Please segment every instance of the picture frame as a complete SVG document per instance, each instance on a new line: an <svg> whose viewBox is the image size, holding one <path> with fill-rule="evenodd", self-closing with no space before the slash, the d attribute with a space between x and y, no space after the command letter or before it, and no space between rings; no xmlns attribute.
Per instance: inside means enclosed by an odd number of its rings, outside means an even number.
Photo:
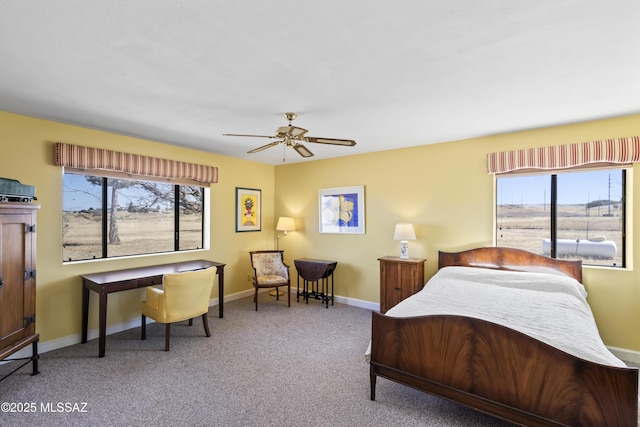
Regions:
<svg viewBox="0 0 640 427"><path fill-rule="evenodd" d="M261 218L262 214L261 207L261 189L256 189L236 187L236 232L244 232L261 231Z"/></svg>
<svg viewBox="0 0 640 427"><path fill-rule="evenodd" d="M348 234L365 234L365 209L364 186L352 186L346 187L319 189L319 233L325 233Z"/></svg>

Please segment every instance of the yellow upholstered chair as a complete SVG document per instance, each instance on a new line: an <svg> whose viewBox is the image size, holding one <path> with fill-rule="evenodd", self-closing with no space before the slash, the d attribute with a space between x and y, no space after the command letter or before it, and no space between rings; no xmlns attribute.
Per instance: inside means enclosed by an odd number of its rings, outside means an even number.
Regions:
<svg viewBox="0 0 640 427"><path fill-rule="evenodd" d="M177 273L165 274L163 278L163 289L151 287L146 287L146 300L142 302L142 312L141 339L146 340L146 317L150 317L159 323L165 323L165 351L169 351L170 343L170 324L185 320L190 320L190 325L193 318L201 316L203 321L206 337L210 336L207 316L216 270L214 266L211 268Z"/></svg>
<svg viewBox="0 0 640 427"><path fill-rule="evenodd" d="M259 288L276 288L276 299L279 299L279 287L283 286L287 286L287 291L288 305L290 308L290 289L289 266L284 263L283 251L279 250L263 250L250 252L251 263L254 270L253 285L255 289L254 296L255 310L258 311L258 292Z"/></svg>

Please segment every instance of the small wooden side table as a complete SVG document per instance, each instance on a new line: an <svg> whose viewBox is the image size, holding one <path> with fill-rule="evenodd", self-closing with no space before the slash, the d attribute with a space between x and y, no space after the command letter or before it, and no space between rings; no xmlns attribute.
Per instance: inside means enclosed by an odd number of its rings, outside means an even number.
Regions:
<svg viewBox="0 0 640 427"><path fill-rule="evenodd" d="M312 259L303 258L294 260L295 267L298 273L297 292L297 302L301 295L308 305L309 298L321 300L325 304L325 308L328 308L328 302L331 301L331 305L334 306L334 284L333 273L337 265L336 261ZM300 278L303 277L303 291L300 290ZM329 278L331 278L331 293L329 296ZM308 288L311 283L311 290Z"/></svg>
<svg viewBox="0 0 640 427"><path fill-rule="evenodd" d="M399 257L390 256L380 257L380 313L384 314L389 309L408 297L421 290L424 285L424 267L425 259L411 258L403 259Z"/></svg>

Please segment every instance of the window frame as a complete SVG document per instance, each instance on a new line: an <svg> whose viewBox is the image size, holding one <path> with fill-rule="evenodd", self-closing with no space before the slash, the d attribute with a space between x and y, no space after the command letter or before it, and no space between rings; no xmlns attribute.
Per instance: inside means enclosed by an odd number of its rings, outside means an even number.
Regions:
<svg viewBox="0 0 640 427"><path fill-rule="evenodd" d="M208 187L194 183L174 182L168 182L164 180L153 179L152 177L131 175L124 178L117 173L111 174L95 170L79 170L71 168L65 170L63 167L62 176L63 183L65 175L93 176L101 178L101 208L102 212L101 219L101 257L74 259L62 259L63 264L82 262L101 261L107 260L158 255L173 254L191 251L209 250L209 215L210 191ZM108 255L109 216L107 207L109 202L108 191L108 179L124 179L151 182L164 182L172 185L173 189L173 251L148 252L122 255ZM201 248L180 249L180 210L181 206L178 188L183 186L200 187L202 202L202 208L200 221L201 225ZM63 184L62 197L64 198L65 190ZM62 212L64 216L64 199Z"/></svg>
<svg viewBox="0 0 640 427"><path fill-rule="evenodd" d="M550 177L550 222L549 226L551 245L549 257L557 260L557 253L558 233L557 200L558 192L557 181L558 175L568 174L574 172L582 172L599 171L604 169L617 170L621 171L622 176L621 189L621 199L620 204L623 217L621 223L621 253L622 265L609 265L591 264L585 263L583 258L576 258L583 261L583 265L588 267L611 268L618 270L630 268L630 263L627 258L627 254L630 253L628 246L631 242L627 239L629 228L630 214L627 210L630 184L633 168L629 165L620 165L617 167L597 168L599 167L562 170L552 170L536 173L526 172L520 173L514 172L503 174L494 174L494 195L493 236L494 246L498 246L498 179L503 178L523 177L536 175Z"/></svg>

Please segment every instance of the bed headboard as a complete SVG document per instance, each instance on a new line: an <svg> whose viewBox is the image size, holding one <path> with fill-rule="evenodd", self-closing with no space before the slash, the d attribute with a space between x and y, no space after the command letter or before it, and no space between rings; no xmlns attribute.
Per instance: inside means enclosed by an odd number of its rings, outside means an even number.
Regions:
<svg viewBox="0 0 640 427"><path fill-rule="evenodd" d="M558 274L568 276L582 282L582 260L571 261L554 259L523 250L513 248L497 247L483 247L454 253L439 252L438 269L448 266L463 266L483 268L516 271Z"/></svg>

